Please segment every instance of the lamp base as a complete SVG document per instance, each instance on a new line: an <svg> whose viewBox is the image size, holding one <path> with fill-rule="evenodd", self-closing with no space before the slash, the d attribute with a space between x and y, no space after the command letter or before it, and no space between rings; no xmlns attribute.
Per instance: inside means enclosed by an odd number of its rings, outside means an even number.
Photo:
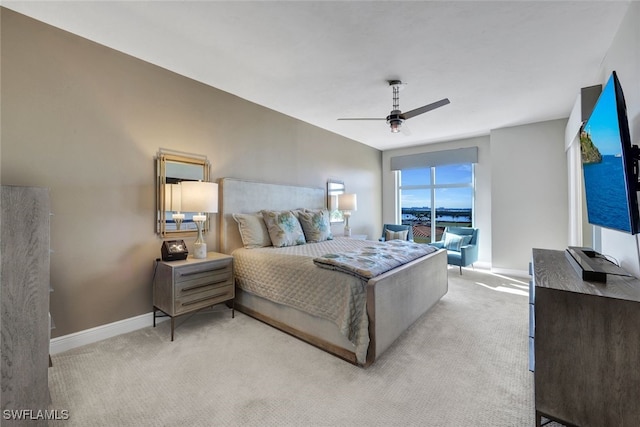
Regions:
<svg viewBox="0 0 640 427"><path fill-rule="evenodd" d="M194 243L194 250L193 257L197 259L203 259L207 258L207 246L202 233L204 224L204 220L193 220L196 224L198 233L197 237Z"/></svg>
<svg viewBox="0 0 640 427"><path fill-rule="evenodd" d="M194 244L194 250L193 257L197 259L206 259L207 257L207 244L203 242L202 243L198 242L197 242L195 243Z"/></svg>
<svg viewBox="0 0 640 427"><path fill-rule="evenodd" d="M346 212L344 214L345 221L344 232L344 236L346 237L350 237L351 235L351 229L349 225L349 223L350 213Z"/></svg>

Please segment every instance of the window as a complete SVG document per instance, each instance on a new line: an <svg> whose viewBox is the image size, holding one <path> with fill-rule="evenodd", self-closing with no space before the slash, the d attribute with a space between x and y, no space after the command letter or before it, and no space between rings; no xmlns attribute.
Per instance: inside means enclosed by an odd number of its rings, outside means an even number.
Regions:
<svg viewBox="0 0 640 427"><path fill-rule="evenodd" d="M460 163L435 166L431 167L403 169L397 171L398 177L398 199L400 203L401 223L407 225L413 225L414 242L427 243L440 240L446 226L473 226L474 182L473 163Z"/></svg>

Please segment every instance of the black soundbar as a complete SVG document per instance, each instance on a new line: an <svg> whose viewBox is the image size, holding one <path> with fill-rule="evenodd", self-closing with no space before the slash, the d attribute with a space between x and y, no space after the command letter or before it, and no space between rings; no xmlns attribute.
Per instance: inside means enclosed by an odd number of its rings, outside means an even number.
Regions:
<svg viewBox="0 0 640 427"><path fill-rule="evenodd" d="M613 263L597 252L590 248L580 247L568 247L565 253L566 257L576 272L580 275L583 280L606 283L608 275L632 276L622 268Z"/></svg>

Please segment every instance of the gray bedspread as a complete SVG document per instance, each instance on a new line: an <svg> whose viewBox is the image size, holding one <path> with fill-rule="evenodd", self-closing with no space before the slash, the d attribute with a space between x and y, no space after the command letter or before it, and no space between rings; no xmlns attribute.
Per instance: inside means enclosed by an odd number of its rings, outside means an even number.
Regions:
<svg viewBox="0 0 640 427"><path fill-rule="evenodd" d="M347 251L328 253L314 259L314 263L320 267L339 271L359 277L367 280L426 255L438 250L433 246L398 240L391 240L384 242L371 242L366 246Z"/></svg>
<svg viewBox="0 0 640 427"><path fill-rule="evenodd" d="M290 247L278 248L271 247L250 249L238 249L233 252L236 285L245 291L284 305L290 306L312 315L328 320L335 324L356 348L356 357L360 363L364 363L369 342L368 319L366 312L366 288L367 280L339 272L320 268L314 264L313 259L327 253L352 250L372 243L355 239L337 238L333 240Z"/></svg>
<svg viewBox="0 0 640 427"><path fill-rule="evenodd" d="M337 238L329 241L282 248L271 247L248 249L243 248L233 251L235 282L242 290L283 305L290 306L309 314L329 321L335 324L343 335L355 346L355 354L359 363L365 363L369 343L368 320L366 309L366 292L367 278L317 266L313 260L326 254L365 251L373 245L386 244L377 242L343 238Z"/></svg>

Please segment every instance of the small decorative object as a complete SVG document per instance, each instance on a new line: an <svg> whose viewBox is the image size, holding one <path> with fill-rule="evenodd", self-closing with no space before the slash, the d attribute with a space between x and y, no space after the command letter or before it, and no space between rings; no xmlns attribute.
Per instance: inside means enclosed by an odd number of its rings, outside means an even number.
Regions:
<svg viewBox="0 0 640 427"><path fill-rule="evenodd" d="M188 250L184 240L170 240L168 241L164 241L161 248L162 260L165 261L170 261L183 260L187 258L188 254Z"/></svg>
<svg viewBox="0 0 640 427"><path fill-rule="evenodd" d="M207 247L203 237L203 230L204 224L207 219L207 213L218 213L218 184L209 182L195 181L181 181L182 207L183 211L190 212L198 212L193 216L193 220L196 224L198 233L194 246L193 258L204 259L207 257Z"/></svg>
<svg viewBox="0 0 640 427"><path fill-rule="evenodd" d="M337 202L339 211L342 211L345 219L344 236L351 237L351 230L349 224L349 220L352 211L357 211L357 198L356 194L350 193L344 193L338 195L338 200Z"/></svg>

